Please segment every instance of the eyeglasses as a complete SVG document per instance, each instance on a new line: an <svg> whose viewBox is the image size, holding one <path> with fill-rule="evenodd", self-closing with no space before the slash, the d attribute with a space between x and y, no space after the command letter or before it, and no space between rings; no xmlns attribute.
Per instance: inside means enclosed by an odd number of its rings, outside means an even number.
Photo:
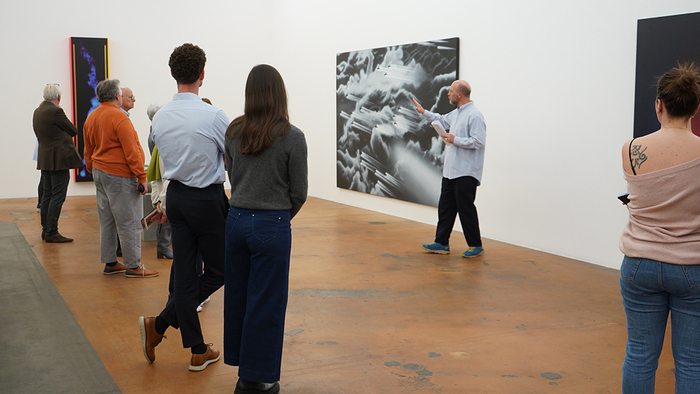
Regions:
<svg viewBox="0 0 700 394"><path fill-rule="evenodd" d="M135 96L133 95L131 96L122 96L125 97L129 98L133 101L135 101Z"/></svg>

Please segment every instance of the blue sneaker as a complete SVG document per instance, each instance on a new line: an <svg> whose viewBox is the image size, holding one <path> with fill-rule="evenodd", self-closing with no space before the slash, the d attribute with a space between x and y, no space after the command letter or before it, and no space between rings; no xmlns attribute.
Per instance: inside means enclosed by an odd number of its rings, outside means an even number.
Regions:
<svg viewBox="0 0 700 394"><path fill-rule="evenodd" d="M445 245L438 243L433 243L431 244L423 244L422 246L425 250L433 253L442 254L450 254L449 245Z"/></svg>
<svg viewBox="0 0 700 394"><path fill-rule="evenodd" d="M482 246L478 246L476 247L471 247L466 251L462 254L462 257L467 258L473 258L481 255L485 252Z"/></svg>

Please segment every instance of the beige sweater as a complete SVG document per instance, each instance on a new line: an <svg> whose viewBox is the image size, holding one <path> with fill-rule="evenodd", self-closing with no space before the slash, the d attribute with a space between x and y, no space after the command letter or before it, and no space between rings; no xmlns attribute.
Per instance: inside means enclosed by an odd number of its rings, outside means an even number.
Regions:
<svg viewBox="0 0 700 394"><path fill-rule="evenodd" d="M628 257L646 258L673 264L688 265L700 264L700 158L687 163L645 174L631 175L624 172L624 177L627 182L630 202L627 206L629 211L629 222L625 227L619 243L620 250Z"/></svg>

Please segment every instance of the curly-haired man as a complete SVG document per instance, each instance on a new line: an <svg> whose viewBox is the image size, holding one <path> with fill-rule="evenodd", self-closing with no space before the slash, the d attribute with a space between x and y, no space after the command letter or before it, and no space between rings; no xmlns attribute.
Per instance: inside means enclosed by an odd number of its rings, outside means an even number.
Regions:
<svg viewBox="0 0 700 394"><path fill-rule="evenodd" d="M173 50L169 63L172 75L177 83L178 93L154 115L152 122L153 139L162 159L164 169L163 178L170 180L167 193L167 219L171 225L173 253L174 257L171 275L171 287L173 294L158 317L139 318L143 352L150 364L155 360L155 348L161 341L168 327L180 328L184 348L190 347L192 354L189 370L202 371L210 364L220 359L220 352L205 344L196 308L224 284L224 273L225 227L228 203L223 186L225 175L223 159L225 133L229 120L223 111L202 101L198 94L204 78L205 53L200 47L190 44L185 44ZM200 278L195 267L198 249L206 263L204 273Z"/></svg>

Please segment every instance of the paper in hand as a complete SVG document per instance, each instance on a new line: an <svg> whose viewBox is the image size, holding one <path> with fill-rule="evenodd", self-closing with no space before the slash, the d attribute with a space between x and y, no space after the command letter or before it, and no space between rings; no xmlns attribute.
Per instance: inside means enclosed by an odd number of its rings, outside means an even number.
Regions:
<svg viewBox="0 0 700 394"><path fill-rule="evenodd" d="M437 133L440 135L442 141L442 138L446 133L445 129L442 126L439 121L435 120L437 121L433 121L431 124ZM446 144L449 145L454 145L450 143L445 141Z"/></svg>

